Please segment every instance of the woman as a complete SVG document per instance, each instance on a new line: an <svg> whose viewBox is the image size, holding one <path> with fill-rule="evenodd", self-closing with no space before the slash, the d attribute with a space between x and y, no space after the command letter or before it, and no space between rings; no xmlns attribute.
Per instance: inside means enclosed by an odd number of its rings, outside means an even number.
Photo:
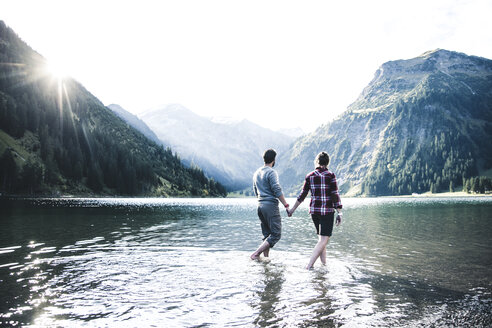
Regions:
<svg viewBox="0 0 492 328"><path fill-rule="evenodd" d="M313 251L306 269L311 269L318 257L320 258L322 263L326 265L326 247L332 234L335 210L337 213L336 222L337 226L341 223L342 217L342 206L338 190L335 174L326 169L329 163L329 155L325 152L320 152L314 161L316 169L306 176L303 188L291 210L287 210L289 217L293 214L297 207L303 202L309 191L311 191L310 213L318 235L319 235L319 240Z"/></svg>

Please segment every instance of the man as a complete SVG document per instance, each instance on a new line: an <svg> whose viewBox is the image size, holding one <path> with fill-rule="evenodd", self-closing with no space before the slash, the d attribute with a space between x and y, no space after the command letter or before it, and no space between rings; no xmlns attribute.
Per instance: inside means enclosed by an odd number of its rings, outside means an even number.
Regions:
<svg viewBox="0 0 492 328"><path fill-rule="evenodd" d="M268 149L263 153L264 166L259 168L253 175L253 185L255 194L258 199L258 214L261 224L262 233L264 237L263 242L254 253L251 254L251 259L258 259L262 252L265 257L269 257L269 250L280 240L281 234L281 218L278 205L279 199L286 209L289 207L282 192L278 179L278 174L273 168L275 164L276 152L272 149Z"/></svg>

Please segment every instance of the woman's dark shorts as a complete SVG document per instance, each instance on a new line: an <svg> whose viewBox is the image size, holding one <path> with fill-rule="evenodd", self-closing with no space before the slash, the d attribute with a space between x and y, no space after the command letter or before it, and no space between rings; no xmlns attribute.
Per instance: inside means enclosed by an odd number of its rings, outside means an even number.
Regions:
<svg viewBox="0 0 492 328"><path fill-rule="evenodd" d="M323 236L332 236L333 227L334 223L334 212L330 213L326 214L328 215L322 215L312 214L312 219L314 224L316 228L317 234Z"/></svg>

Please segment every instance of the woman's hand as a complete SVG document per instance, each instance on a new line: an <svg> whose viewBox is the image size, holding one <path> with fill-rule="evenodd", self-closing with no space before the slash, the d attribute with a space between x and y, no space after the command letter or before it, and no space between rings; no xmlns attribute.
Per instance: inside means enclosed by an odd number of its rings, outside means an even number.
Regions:
<svg viewBox="0 0 492 328"><path fill-rule="evenodd" d="M336 226L339 226L341 224L342 220L342 218L343 214L339 212L338 214L337 212L336 221Z"/></svg>

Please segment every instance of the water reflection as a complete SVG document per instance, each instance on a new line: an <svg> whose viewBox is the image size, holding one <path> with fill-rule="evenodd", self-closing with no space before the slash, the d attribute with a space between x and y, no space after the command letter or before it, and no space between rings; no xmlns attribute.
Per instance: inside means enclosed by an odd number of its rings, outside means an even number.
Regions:
<svg viewBox="0 0 492 328"><path fill-rule="evenodd" d="M260 274L260 278L262 285L257 293L259 298L259 304L256 306L259 310L258 317L254 320L254 324L263 327L275 326L281 319L278 315L278 306L281 305L280 298L280 294L282 290L282 286L285 280L284 274L285 268L282 264L275 264L268 260L263 259L259 263L262 269Z"/></svg>
<svg viewBox="0 0 492 328"><path fill-rule="evenodd" d="M316 270L312 275L311 282L314 292L315 292L311 299L303 301L303 305L310 309L310 317L303 321L302 327L323 326L324 327L337 327L337 321L331 316L334 314L336 307L329 293L329 271L325 268Z"/></svg>
<svg viewBox="0 0 492 328"><path fill-rule="evenodd" d="M328 248L327 266L316 265L312 272L303 269L316 242L307 212L298 211L295 218L284 219L284 236L266 261L250 261L248 255L255 248L259 232L254 200L171 200L97 199L91 200L39 200L8 204L0 233L0 325L79 326L225 326L294 327L383 326L463 326L470 322L477 326L492 326L491 265L492 201L446 201L378 199L346 200L345 223L336 229ZM463 221L462 212L467 212L471 219Z"/></svg>

